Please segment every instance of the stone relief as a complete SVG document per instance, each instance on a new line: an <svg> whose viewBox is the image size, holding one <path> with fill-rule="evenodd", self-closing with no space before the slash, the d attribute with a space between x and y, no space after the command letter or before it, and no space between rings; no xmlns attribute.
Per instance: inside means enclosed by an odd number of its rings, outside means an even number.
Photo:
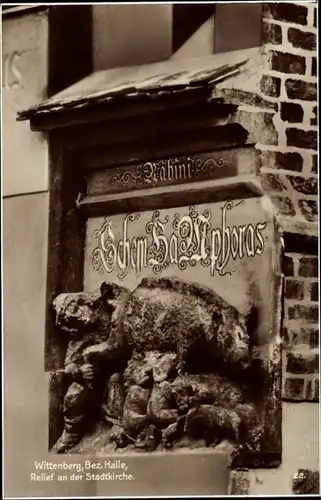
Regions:
<svg viewBox="0 0 321 500"><path fill-rule="evenodd" d="M64 374L67 388L63 404L64 431L52 449L56 453L72 452L85 453L94 448L97 452L129 450L148 451L183 448L214 447L226 442L238 450L255 451L259 445L262 429L260 406L257 401L258 389L252 367L252 346L246 318L212 290L198 284L174 278L144 278L134 292L113 283L103 282L99 291L61 294L54 301L57 328L68 337Z"/></svg>

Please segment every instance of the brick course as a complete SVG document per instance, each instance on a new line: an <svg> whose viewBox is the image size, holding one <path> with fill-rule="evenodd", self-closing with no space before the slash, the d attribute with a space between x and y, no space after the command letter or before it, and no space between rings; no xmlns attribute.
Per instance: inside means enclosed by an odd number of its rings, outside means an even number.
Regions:
<svg viewBox="0 0 321 500"><path fill-rule="evenodd" d="M302 25L307 25L307 21L308 11L307 7L288 2L288 3L276 3L272 3L264 4L263 9L263 16L267 18L294 23Z"/></svg>
<svg viewBox="0 0 321 500"><path fill-rule="evenodd" d="M281 109L281 119L290 123L300 123L303 121L304 111L301 104L285 102L283 102L282 101L280 111Z"/></svg>
<svg viewBox="0 0 321 500"><path fill-rule="evenodd" d="M300 80L294 79L289 79L285 81L286 92L288 98L293 100L312 101L316 101L317 97L317 86L315 82L308 82Z"/></svg>
<svg viewBox="0 0 321 500"><path fill-rule="evenodd" d="M290 128L286 130L287 144L288 146L292 146L306 149L310 149L317 150L317 130L305 130L294 128Z"/></svg>
<svg viewBox="0 0 321 500"><path fill-rule="evenodd" d="M314 257L310 256L312 257L304 257L300 258L299 263L299 268L298 272L299 276L308 277L318 277L318 257Z"/></svg>
<svg viewBox="0 0 321 500"><path fill-rule="evenodd" d="M308 225L318 222L318 181L316 175L318 171L317 144L317 90L316 17L311 5L304 6L289 2L283 3L273 2L263 5L262 35L264 44L262 61L263 67L259 89L255 93L226 89L224 94L232 103L246 105L252 114L250 132L261 154L261 184L277 209L278 215ZM293 401L318 401L318 359L317 350L319 346L318 263L315 250L306 245L292 253L286 247L283 260L284 286L283 350L283 399ZM248 120L244 113L243 120ZM244 121L244 127L249 128Z"/></svg>
<svg viewBox="0 0 321 500"><path fill-rule="evenodd" d="M299 29L290 27L288 30L288 40L293 46L295 48L314 51L316 50L316 33L306 32Z"/></svg>
<svg viewBox="0 0 321 500"><path fill-rule="evenodd" d="M285 73L304 75L306 70L306 61L305 57L289 53L279 52L271 52L271 58L270 69L278 72Z"/></svg>

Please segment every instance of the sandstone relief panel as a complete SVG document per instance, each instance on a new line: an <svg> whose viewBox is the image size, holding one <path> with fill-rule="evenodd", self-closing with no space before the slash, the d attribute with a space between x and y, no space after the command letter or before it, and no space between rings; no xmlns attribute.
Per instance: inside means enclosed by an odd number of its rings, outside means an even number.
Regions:
<svg viewBox="0 0 321 500"><path fill-rule="evenodd" d="M51 451L58 453L105 453L126 451L147 452L162 450L227 447L233 456L260 454L265 446L270 419L275 417L278 406L278 396L275 383L276 308L277 274L277 258L273 214L266 209L264 198L222 203L88 219L87 227L84 292L58 294L53 303L57 332L68 339L63 375L64 395L62 410L64 429Z"/></svg>

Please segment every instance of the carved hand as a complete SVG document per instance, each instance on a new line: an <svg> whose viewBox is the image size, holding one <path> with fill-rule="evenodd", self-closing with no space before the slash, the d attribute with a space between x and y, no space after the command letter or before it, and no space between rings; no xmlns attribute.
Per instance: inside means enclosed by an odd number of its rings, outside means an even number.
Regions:
<svg viewBox="0 0 321 500"><path fill-rule="evenodd" d="M64 370L66 375L70 376L74 379L76 379L78 374L79 374L79 368L77 364L75 363L70 363L66 365Z"/></svg>
<svg viewBox="0 0 321 500"><path fill-rule="evenodd" d="M80 371L83 378L88 381L92 381L94 376L94 369L93 365L89 364L85 364L80 367Z"/></svg>
<svg viewBox="0 0 321 500"><path fill-rule="evenodd" d="M95 363L98 359L102 357L105 352L107 343L100 343L102 344L98 344L90 346L84 349L83 353L83 357L85 361L85 363Z"/></svg>

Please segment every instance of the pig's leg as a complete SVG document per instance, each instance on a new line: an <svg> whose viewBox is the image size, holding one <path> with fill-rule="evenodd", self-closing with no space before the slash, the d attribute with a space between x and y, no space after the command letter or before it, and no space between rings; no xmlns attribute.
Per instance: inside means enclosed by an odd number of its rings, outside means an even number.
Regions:
<svg viewBox="0 0 321 500"><path fill-rule="evenodd" d="M124 336L119 329L112 331L108 340L99 344L96 344L87 348L83 352L83 356L84 360L88 363L95 364L100 361L105 361L117 359L120 359L126 354L128 346Z"/></svg>

